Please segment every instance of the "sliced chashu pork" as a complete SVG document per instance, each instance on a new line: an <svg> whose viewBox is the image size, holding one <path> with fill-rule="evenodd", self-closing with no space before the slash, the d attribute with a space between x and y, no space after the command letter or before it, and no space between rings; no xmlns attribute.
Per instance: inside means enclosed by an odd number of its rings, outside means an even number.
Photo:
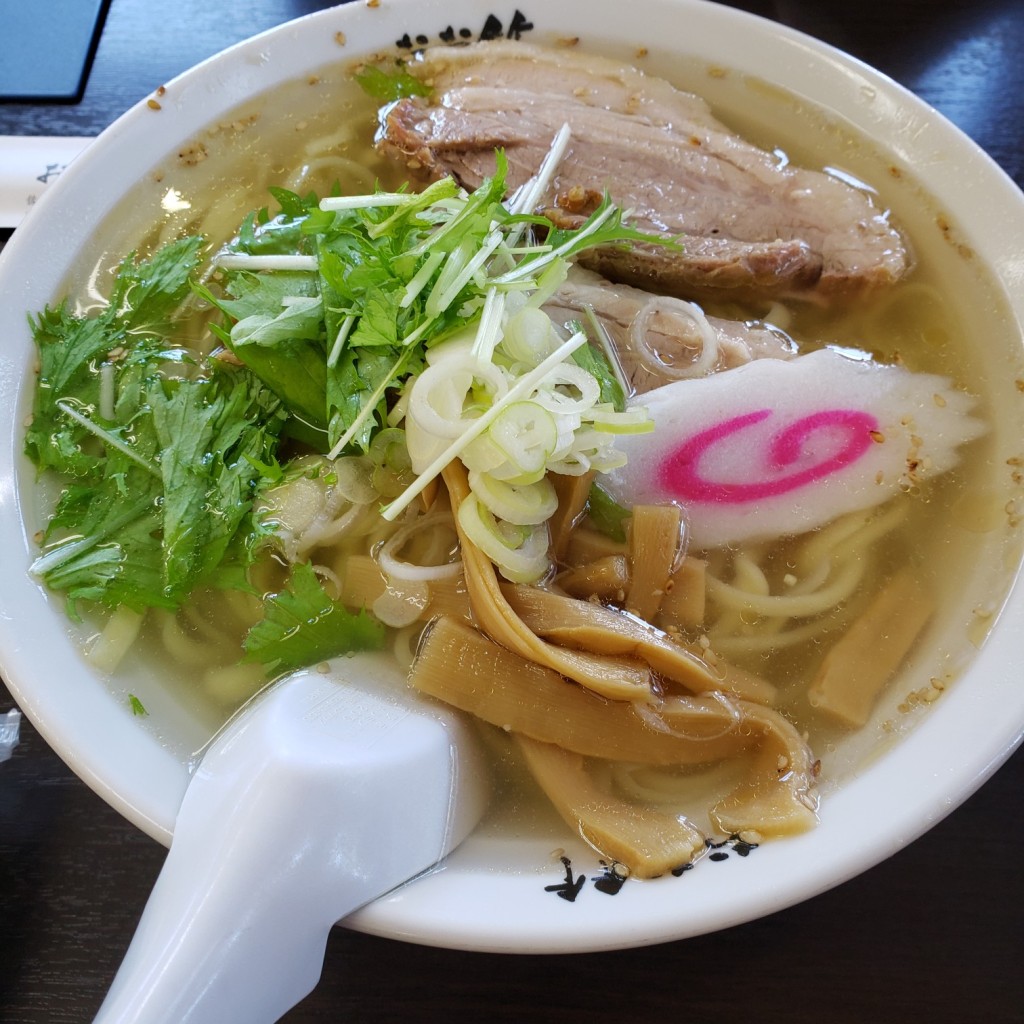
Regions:
<svg viewBox="0 0 1024 1024"><path fill-rule="evenodd" d="M494 148L503 147L510 161L509 185L517 186L534 174L562 123L569 123L573 135L547 200L570 222L582 216L580 196L607 190L617 204L632 211L631 222L640 229L681 239L681 253L659 247L607 248L590 252L580 261L614 279L683 296L727 293L739 296L814 293L820 296L857 295L898 280L908 267L908 254L900 236L866 193L826 174L794 167L739 138L713 117L705 101L637 70L608 60L510 42L490 42L461 47L429 47L412 69L433 87L431 98L405 98L383 110L379 146L402 159L417 176L432 178L452 174L469 189L494 170Z"/></svg>
<svg viewBox="0 0 1024 1024"><path fill-rule="evenodd" d="M613 284L595 273L575 266L562 286L543 308L559 326L576 319L585 324L589 306L606 330L616 350L622 370L636 393L644 393L675 380L701 376L735 367L760 358L792 359L797 353L796 345L781 329L763 321L743 322L710 316L705 318L712 333L710 343L702 336L699 317L703 315L699 309L695 318L688 302L656 295L624 284Z"/></svg>

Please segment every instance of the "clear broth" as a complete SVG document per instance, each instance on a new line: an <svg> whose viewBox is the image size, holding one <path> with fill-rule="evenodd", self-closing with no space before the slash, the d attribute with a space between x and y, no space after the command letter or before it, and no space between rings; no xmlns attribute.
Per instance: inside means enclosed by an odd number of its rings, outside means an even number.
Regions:
<svg viewBox="0 0 1024 1024"><path fill-rule="evenodd" d="M781 685L784 708L823 759L823 787L835 785L898 737L932 701L920 696L936 678L946 685L959 675L993 620L1021 557L1015 506L1021 495L1015 439L1021 436L1020 403L1010 395L1024 373L1019 364L1019 342L1000 292L939 206L916 185L910 168L901 168L838 119L766 83L730 71L658 56L653 50L634 63L706 98L720 119L756 144L784 151L795 165L837 168L872 187L910 241L917 262L910 279L887 296L853 311L794 305L789 333L809 349L827 344L869 352L886 362L899 357L908 368L947 375L981 400L981 412L994 429L972 445L957 468L917 493L898 499L908 503L907 519L874 554L878 579L896 564L911 563L923 585L939 596L939 612L867 728L852 736L830 724L808 706L803 688L824 652L819 642L782 654L767 652L748 658L746 665ZM272 184L326 195L337 180L345 192L395 187L406 175L374 154L375 105L349 81L350 66L338 63L245 104L163 161L124 202L132 216L114 215L96 233L66 289L86 309L103 300L115 264L128 250L146 250L178 236L202 230L216 244L230 237L246 212L270 200L265 189ZM188 753L199 747L232 707L187 680L190 675L134 653L110 683L116 688L131 686L153 713L146 724ZM548 828L551 814L539 806L501 737L492 737L507 782L505 799L486 826L502 834L526 828L529 820ZM778 574L786 560L785 543L768 559ZM216 656L228 666L233 656L227 647ZM743 318L762 316L764 309L747 311ZM610 54L631 61L635 54Z"/></svg>

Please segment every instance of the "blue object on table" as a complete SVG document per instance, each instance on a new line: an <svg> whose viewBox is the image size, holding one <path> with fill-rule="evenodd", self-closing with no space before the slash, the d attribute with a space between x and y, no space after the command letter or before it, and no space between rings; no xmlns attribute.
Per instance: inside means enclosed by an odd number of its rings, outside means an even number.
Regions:
<svg viewBox="0 0 1024 1024"><path fill-rule="evenodd" d="M0 101L38 100L56 102L77 102L82 95L110 0L0 0Z"/></svg>

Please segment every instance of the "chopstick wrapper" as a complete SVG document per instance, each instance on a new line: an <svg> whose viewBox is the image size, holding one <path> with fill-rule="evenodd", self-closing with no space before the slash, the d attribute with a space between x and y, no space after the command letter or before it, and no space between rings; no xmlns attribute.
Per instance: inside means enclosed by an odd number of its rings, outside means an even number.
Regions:
<svg viewBox="0 0 1024 1024"><path fill-rule="evenodd" d="M93 139L89 137L67 136L0 136L0 228L14 229L38 200L44 190Z"/></svg>

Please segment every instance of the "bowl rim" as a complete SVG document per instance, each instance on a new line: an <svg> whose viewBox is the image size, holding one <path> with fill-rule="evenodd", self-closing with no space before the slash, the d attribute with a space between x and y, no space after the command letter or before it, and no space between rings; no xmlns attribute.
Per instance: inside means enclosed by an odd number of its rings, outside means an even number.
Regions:
<svg viewBox="0 0 1024 1024"><path fill-rule="evenodd" d="M489 866L464 846L438 870L359 911L345 923L365 932L441 946L496 952L583 952L637 946L702 934L775 912L832 887L888 857L944 817L979 787L1016 748L1024 734L1024 692L1010 672L1024 639L1024 589L1017 579L992 633L970 666L970 676L985 679L983 708L973 687L958 685L943 696L943 715L928 715L882 759L823 801L820 829L790 840L775 840L759 850L757 878L771 877L772 885L740 885L746 901L729 900L739 875L723 881L701 870L701 887L684 885L686 900L666 899L661 883L631 887L627 913L608 914L606 902L581 899L570 914L551 913L551 855L542 841L525 844L547 867L524 897L523 874ZM642 45L644 36L673 40L685 23L687 39L703 42L702 58L731 66L721 55L742 53L743 71L772 80L772 71L785 66L787 89L842 115L916 169L931 192L983 189L990 202L970 228L1005 291L1019 334L1024 318L1024 271L1012 240L1024 237L1024 196L1002 169L947 119L885 75L823 42L767 19L705 0L641 0L643 17L612 4L600 28L582 41L612 44L618 35ZM161 121L147 97L107 128L47 191L0 255L0 283L7 293L28 295L18 310L41 308L38 283L20 278L19 263L35 250L58 265L69 247L85 237L78 225L62 232L52 226L72 208L85 223L103 211L103 201L88 190L104 179L109 156L148 146L160 153L168 119L181 139L242 100L246 91L268 88L309 68L386 47L410 25L440 25L496 11L507 25L517 5L465 0L393 0L377 8L353 3L308 14L234 45L168 82L157 100L167 114ZM52 614L47 596L23 574L31 544L20 511L19 479L27 479L20 453L20 425L28 409L24 387L26 354L0 356L0 407L14 410L14 428L0 450L0 541L21 547L0 579L0 670L21 708L77 775L129 820L166 846L187 780L180 759L138 727L124 709L111 716L104 684L70 659L67 644L39 645L24 624ZM542 12L547 31L566 31L587 0L569 0ZM55 695L32 684L40 671L76 675L75 687ZM984 725L985 745L963 743L964 728ZM16 315L0 308L0 329L13 327ZM946 752L941 766L923 754L935 748ZM333 33L344 30L349 45L338 49ZM374 41L367 48L352 47L362 33ZM115 750L122 770L111 773L110 750ZM953 215L964 202L954 195Z"/></svg>

